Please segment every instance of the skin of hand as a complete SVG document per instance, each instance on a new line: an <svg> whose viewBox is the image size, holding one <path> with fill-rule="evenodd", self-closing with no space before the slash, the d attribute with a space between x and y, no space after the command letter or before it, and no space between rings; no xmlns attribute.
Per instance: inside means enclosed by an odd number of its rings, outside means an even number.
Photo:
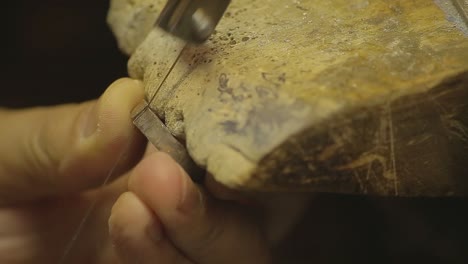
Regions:
<svg viewBox="0 0 468 264"><path fill-rule="evenodd" d="M144 97L142 82L126 78L114 82L98 100L78 104L20 110L0 110L0 248L0 263L156 263L168 264L175 263L270 263L269 244L282 238L304 209L304 196L280 199L287 202L283 210L277 210L281 203L269 198L255 206L229 201L238 200L233 192L225 190L208 177L206 188L194 184L183 169L168 155L150 148L144 153L146 141L131 123L130 112ZM68 252L68 246L83 218L93 203L93 211ZM112 181L104 187L99 188L116 163ZM288 218L284 218L284 210L289 210ZM257 215L260 210L263 217Z"/></svg>

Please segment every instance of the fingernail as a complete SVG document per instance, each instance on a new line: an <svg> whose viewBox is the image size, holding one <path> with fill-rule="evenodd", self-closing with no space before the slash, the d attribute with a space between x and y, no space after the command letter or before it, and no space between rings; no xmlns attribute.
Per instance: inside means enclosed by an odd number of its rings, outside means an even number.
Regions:
<svg viewBox="0 0 468 264"><path fill-rule="evenodd" d="M90 136L97 130L99 117L98 114L98 102L94 102L93 104L89 106L84 115L85 115L83 124L82 129L82 134L85 138Z"/></svg>
<svg viewBox="0 0 468 264"><path fill-rule="evenodd" d="M179 204L178 203L177 209L183 213L190 214L199 210L203 208L203 195L197 186L194 185L190 178L183 170L179 165L181 181L181 188Z"/></svg>

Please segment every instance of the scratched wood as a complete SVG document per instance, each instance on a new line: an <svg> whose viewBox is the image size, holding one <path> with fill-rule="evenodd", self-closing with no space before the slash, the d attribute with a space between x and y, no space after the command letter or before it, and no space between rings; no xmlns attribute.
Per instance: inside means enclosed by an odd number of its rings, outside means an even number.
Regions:
<svg viewBox="0 0 468 264"><path fill-rule="evenodd" d="M166 82L156 91L165 73L184 43L154 28L153 24L164 1L142 0L112 0L108 20L122 50L130 54L129 75L144 80L148 99L155 94L151 105L159 114L173 134L186 143L190 154L199 165L204 167L220 182L232 188L255 191L306 191L405 196L444 196L468 194L468 55L468 38L462 24L453 24L435 2L427 0L363 1L332 0L328 1L249 0L234 0L211 39L203 45L187 47Z"/></svg>

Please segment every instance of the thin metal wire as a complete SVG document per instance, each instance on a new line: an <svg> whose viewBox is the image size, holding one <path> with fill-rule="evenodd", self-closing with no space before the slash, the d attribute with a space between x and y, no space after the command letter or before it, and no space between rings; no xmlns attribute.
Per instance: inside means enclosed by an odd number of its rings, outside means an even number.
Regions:
<svg viewBox="0 0 468 264"><path fill-rule="evenodd" d="M76 229L72 237L68 243L60 259L59 264L65 264L70 253L79 237L87 222L95 208L97 203L102 195L103 188L109 181L112 177L118 165L119 165L132 142L130 141L127 147L120 153L118 158L109 171L104 181L100 186L100 190L96 198L92 202ZM159 85L156 89L149 101L144 108L133 117L135 119L139 118L144 111L148 109L155 98L157 94L166 81L168 77L172 72L187 46L187 44L185 44L172 64L167 73Z"/></svg>
<svg viewBox="0 0 468 264"><path fill-rule="evenodd" d="M66 263L68 257L76 242L80 235L88 220L95 208L97 203L101 197L103 192L103 187L107 184L114 174L115 170L122 160L130 147L133 141L132 139L121 152L111 168L110 169L106 177L100 186L100 191L98 192L97 197L93 200L91 204L86 211L85 214L74 232L72 237L69 241L58 263L62 264Z"/></svg>
<svg viewBox="0 0 468 264"><path fill-rule="evenodd" d="M177 63L181 57L188 44L185 44L174 61L166 74L162 80L159 85L154 92L150 99L147 103L145 107L138 112L133 118L135 120L139 118L143 112L147 110L150 106L156 97L159 91L160 90L175 67Z"/></svg>

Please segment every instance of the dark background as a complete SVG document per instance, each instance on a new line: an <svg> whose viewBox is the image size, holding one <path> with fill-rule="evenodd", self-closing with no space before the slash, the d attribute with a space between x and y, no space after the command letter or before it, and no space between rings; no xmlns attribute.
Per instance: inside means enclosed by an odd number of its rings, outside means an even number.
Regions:
<svg viewBox="0 0 468 264"><path fill-rule="evenodd" d="M2 55L0 106L21 107L35 105L47 105L68 102L78 102L99 96L112 81L120 77L126 76L126 64L127 58L118 49L115 40L106 23L106 17L109 1L105 0L13 0L3 4L0 18L2 27L2 38L0 42Z"/></svg>
<svg viewBox="0 0 468 264"><path fill-rule="evenodd" d="M390 263L395 264L406 263L410 264L423 263L468 263L468 201L464 198L392 198L321 194L312 200L310 208L306 216L290 236L275 252L282 256L283 263L337 263Z"/></svg>
<svg viewBox="0 0 468 264"><path fill-rule="evenodd" d="M108 0L17 0L4 3L1 17L3 38L0 42L2 55L0 106L21 107L83 101L99 96L113 80L126 75L126 57L118 49L115 41L106 23ZM466 199L395 199L334 195L318 195L303 222L293 233L290 240L275 252L282 255L285 263L468 263L468 204Z"/></svg>

